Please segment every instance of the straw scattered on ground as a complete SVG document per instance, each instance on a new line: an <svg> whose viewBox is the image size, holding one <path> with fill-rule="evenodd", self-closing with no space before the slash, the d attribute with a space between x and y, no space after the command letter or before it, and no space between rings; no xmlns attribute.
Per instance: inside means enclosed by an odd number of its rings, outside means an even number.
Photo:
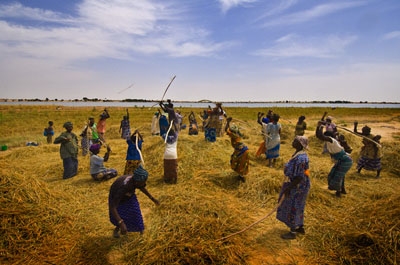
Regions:
<svg viewBox="0 0 400 265"><path fill-rule="evenodd" d="M347 194L338 200L327 188L326 177L332 164L329 157L321 155L322 144L314 135L315 124L325 109L319 108L302 108L274 109L282 118L283 129L281 155L276 168L268 168L265 159L254 157L261 139L260 127L256 122L257 112L262 109L228 108L226 113L233 116L247 136L245 140L251 151L250 172L245 183L240 183L228 164L232 150L227 136L219 138L216 143L205 143L203 135L189 136L185 130L181 132L178 145L179 165L178 185L167 185L162 182L164 144L160 137L150 135L151 117L155 110L146 108L130 108L131 127L140 128L145 140L143 150L145 165L150 174L147 188L162 204L157 207L143 194L137 192L144 217L146 230L142 236L132 233L119 239L112 238L112 226L108 219L107 196L112 181L97 183L90 178L88 157L79 157L79 175L69 180L62 180L62 162L59 156L59 145L46 144L41 132L49 120L54 120L57 136L62 130L62 124L69 119L75 124L74 132L78 134L88 116L98 116L102 108L67 108L23 106L1 106L0 129L3 133L0 144L8 144L8 150L0 153L0 189L1 239L0 260L2 264L265 264L398 264L400 259L398 248L400 239L399 228L400 213L399 202L399 111L395 110L341 109L331 110L338 125L350 128L355 119L386 136L382 140L384 151L382 178L374 179L375 173L367 171L357 174L354 165L346 177ZM293 241L284 241L279 236L288 229L273 216L242 233L221 241L219 239L241 230L269 213L275 206L283 177L282 168L293 152L291 144L295 121L299 115L305 115L309 126L311 179L312 186L306 206L306 234ZM126 110L122 108L109 108L111 118L107 124L107 141L113 150L107 165L123 172L127 145L118 134L119 123ZM349 133L344 133L353 149L352 157L356 161L361 145L361 139ZM41 142L39 146L24 146L27 141ZM391 127L374 127L374 120ZM180 109L185 114L193 109Z"/></svg>

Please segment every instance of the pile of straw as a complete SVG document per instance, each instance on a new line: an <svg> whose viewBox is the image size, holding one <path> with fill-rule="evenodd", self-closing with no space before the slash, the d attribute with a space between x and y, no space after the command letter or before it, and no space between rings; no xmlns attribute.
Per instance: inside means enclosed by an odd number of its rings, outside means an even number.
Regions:
<svg viewBox="0 0 400 265"><path fill-rule="evenodd" d="M281 156L278 160L275 168L268 168L265 157L255 158L255 153L261 141L260 128L255 119L258 109L233 108L227 110L228 114L238 119L246 136L245 141L250 150L250 170L246 183L241 183L228 164L233 150L227 137L218 138L216 143L206 143L201 132L198 136L189 136L186 131L182 131L178 141L179 164L177 185L169 185L162 182L164 145L160 136L150 136L151 117L154 111L146 108L131 108L131 127L140 128L145 140L143 147L145 167L149 172L148 191L162 203L157 207L144 194L137 192L145 223L145 231L143 235L131 233L118 239L112 237L113 226L109 223L107 200L109 188L113 180L97 183L92 180L89 174L89 158L79 155L79 175L69 180L62 180L62 162L59 156L59 145L46 145L43 138L39 147L26 147L21 141L28 133L17 126L30 122L35 137L39 138L48 119L54 120L57 127L56 134L62 131L60 124L70 119L76 125L74 131L79 135L82 122L89 116L97 116L101 108L67 108L55 111L21 107L17 110L2 110L4 119L15 128L10 128L3 123L0 127L11 144L9 150L0 154L1 177L0 181L1 246L0 262L6 264L266 264L398 264L399 227L400 212L398 207L400 178L397 165L400 151L398 143L385 139L382 178L374 179L374 172L363 172L360 176L353 167L346 177L347 194L338 200L327 188L326 177L332 165L330 158L322 153L322 143L314 137L315 124L323 111L319 109L276 109L283 118ZM282 168L294 152L291 145L295 122L300 114L306 115L309 126L307 133L310 141L311 190L307 202L305 217L306 234L291 242L280 239L280 235L289 229L272 216L249 230L225 240L220 239L242 230L275 208L283 177ZM119 123L126 110L121 108L109 108L111 115L116 118L108 120L107 142L113 150L106 165L123 172L127 145L119 136ZM349 143L354 149L352 155L355 162L361 146L361 139L351 134L346 134ZM353 120L358 115L367 115L365 110L354 110ZM351 124L351 120L343 120L340 125ZM346 111L337 110L339 115L345 115ZM14 122L13 117L19 117L19 123ZM189 113L192 109L181 111ZM393 115L391 110L386 115Z"/></svg>

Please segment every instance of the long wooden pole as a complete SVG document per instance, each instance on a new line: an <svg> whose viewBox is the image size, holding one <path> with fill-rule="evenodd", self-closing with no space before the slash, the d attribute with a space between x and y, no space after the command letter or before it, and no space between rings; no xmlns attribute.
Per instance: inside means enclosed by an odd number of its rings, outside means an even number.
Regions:
<svg viewBox="0 0 400 265"><path fill-rule="evenodd" d="M283 202L285 198L285 194L282 194L282 196L275 208L270 212L262 218L255 222L243 229L237 232L221 238L217 240L218 241L216 242L225 240L227 239L238 234L242 233L246 231L257 224L263 221L275 212L282 203Z"/></svg>
<svg viewBox="0 0 400 265"><path fill-rule="evenodd" d="M358 134L344 127L338 126L336 125L337 128L347 131L355 135L363 138L376 144L377 146L382 147L382 145L381 144L377 142L372 139L360 134Z"/></svg>

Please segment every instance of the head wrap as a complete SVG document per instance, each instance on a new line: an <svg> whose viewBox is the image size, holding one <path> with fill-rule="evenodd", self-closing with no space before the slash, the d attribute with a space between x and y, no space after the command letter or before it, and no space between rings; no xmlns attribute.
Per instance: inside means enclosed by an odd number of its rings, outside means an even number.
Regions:
<svg viewBox="0 0 400 265"><path fill-rule="evenodd" d="M92 144L89 149L90 152L95 153L99 152L101 145L99 144Z"/></svg>
<svg viewBox="0 0 400 265"><path fill-rule="evenodd" d="M63 127L67 129L68 127L72 127L74 125L72 123L68 121L69 122L65 122L63 126Z"/></svg>
<svg viewBox="0 0 400 265"><path fill-rule="evenodd" d="M371 128L369 126L365 125L362 129L362 133L365 135L367 135L371 133Z"/></svg>
<svg viewBox="0 0 400 265"><path fill-rule="evenodd" d="M136 181L146 181L148 178L148 173L141 165L134 171L133 175L133 179Z"/></svg>
<svg viewBox="0 0 400 265"><path fill-rule="evenodd" d="M333 117L332 116L328 116L327 115L326 120L328 120L332 121L333 119Z"/></svg>
<svg viewBox="0 0 400 265"><path fill-rule="evenodd" d="M296 136L295 139L300 142L300 143L303 147L303 149L308 149L308 138L304 136Z"/></svg>
<svg viewBox="0 0 400 265"><path fill-rule="evenodd" d="M242 132L241 134L239 127L237 125L233 124L229 126L231 127L229 128L231 132L239 136L242 136Z"/></svg>

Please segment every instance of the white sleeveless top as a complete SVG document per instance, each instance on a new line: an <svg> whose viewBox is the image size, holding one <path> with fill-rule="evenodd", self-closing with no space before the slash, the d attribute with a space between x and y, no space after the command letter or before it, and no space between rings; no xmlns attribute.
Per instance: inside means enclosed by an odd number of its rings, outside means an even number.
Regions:
<svg viewBox="0 0 400 265"><path fill-rule="evenodd" d="M340 152L344 149L337 140L331 137L328 137L332 139L332 143L327 141L326 144L327 149L330 154L335 154Z"/></svg>

